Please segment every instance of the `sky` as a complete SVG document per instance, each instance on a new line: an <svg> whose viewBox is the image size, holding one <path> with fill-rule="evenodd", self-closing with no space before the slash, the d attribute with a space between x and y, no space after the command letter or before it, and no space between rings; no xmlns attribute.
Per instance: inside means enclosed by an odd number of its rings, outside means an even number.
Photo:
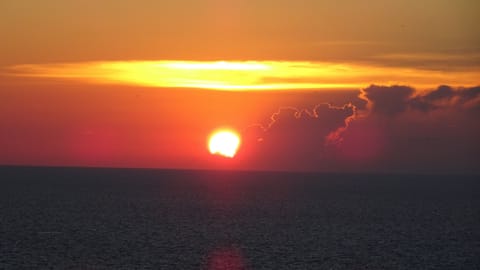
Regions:
<svg viewBox="0 0 480 270"><path fill-rule="evenodd" d="M85 166L272 170L304 171L478 173L480 166L480 120L480 34L478 30L480 2L473 0L373 1L267 0L236 0L118 1L4 0L0 2L0 156L0 165ZM212 131L222 127L235 128L242 136L242 146L234 159L219 158L209 154L206 140Z"/></svg>

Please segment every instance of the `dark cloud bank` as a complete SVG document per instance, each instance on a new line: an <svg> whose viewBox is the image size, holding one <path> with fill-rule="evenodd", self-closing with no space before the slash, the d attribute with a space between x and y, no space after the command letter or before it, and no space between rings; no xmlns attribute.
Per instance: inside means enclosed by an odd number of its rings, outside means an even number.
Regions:
<svg viewBox="0 0 480 270"><path fill-rule="evenodd" d="M273 114L269 124L250 127L244 134L244 144L242 156L251 163L250 167L260 169L342 171L402 172L459 173L480 172L480 122L478 118L480 111L480 87L464 88L454 88L447 86L441 86L429 92L419 92L408 86L383 86L373 85L361 90L359 97L368 103L364 108L350 104L335 106L328 104L320 104L313 108L300 108L286 107Z"/></svg>

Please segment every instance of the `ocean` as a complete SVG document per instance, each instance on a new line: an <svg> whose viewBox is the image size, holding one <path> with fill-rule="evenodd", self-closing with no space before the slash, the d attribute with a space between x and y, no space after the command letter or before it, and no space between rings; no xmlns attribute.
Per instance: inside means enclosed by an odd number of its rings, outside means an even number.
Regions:
<svg viewBox="0 0 480 270"><path fill-rule="evenodd" d="M477 175L365 174L299 173L180 170L73 168L21 167L0 167L0 269L351 269L480 269L480 182Z"/></svg>

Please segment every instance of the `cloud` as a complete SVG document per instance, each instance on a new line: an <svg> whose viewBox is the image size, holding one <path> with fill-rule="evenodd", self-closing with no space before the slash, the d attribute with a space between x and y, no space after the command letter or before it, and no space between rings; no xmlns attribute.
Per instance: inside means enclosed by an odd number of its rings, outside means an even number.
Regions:
<svg viewBox="0 0 480 270"><path fill-rule="evenodd" d="M480 105L480 87L462 88L455 89L449 86L443 85L426 94L418 95L410 100L409 101L409 105L412 109L416 109L425 112L430 112L434 110L446 109L453 110L473 111L477 110Z"/></svg>
<svg viewBox="0 0 480 270"><path fill-rule="evenodd" d="M281 136L285 133L292 133L291 136L294 136L298 139L302 138L307 139L313 138L325 143L331 136L347 126L351 118L354 117L356 107L351 104L347 104L341 107L336 106L326 103L322 103L314 107L312 111L305 109L301 111L292 107L281 108L278 112L272 115L271 121L265 131L265 137L274 136Z"/></svg>
<svg viewBox="0 0 480 270"><path fill-rule="evenodd" d="M480 87L458 88L442 85L428 92L419 92L408 86L372 86L362 90L362 97L367 99L369 106L365 117L357 119L351 123L346 131L342 133L342 144L338 149L338 156L342 164L361 164L370 170L419 171L439 172L448 171L461 172L478 170L480 155L480 146L478 140L480 133L480 125L478 119L478 115L480 104Z"/></svg>
<svg viewBox="0 0 480 270"><path fill-rule="evenodd" d="M423 96L423 100L424 99L428 101L434 101L444 99L448 99L452 97L455 93L452 87L444 85L440 86L436 89L437 90L432 91L427 94Z"/></svg>
<svg viewBox="0 0 480 270"><path fill-rule="evenodd" d="M250 129L251 141L255 146L254 161L272 169L320 170L339 171L366 171L441 172L478 172L480 165L480 124L478 120L480 104L480 87L459 88L443 85L426 92L421 92L411 87L398 85L388 86L372 85L360 91L360 97L369 102L367 107L360 109L350 104L339 107L324 103L317 105L311 110L300 109L292 107L284 107L272 115L270 123L265 126L258 125Z"/></svg>
<svg viewBox="0 0 480 270"><path fill-rule="evenodd" d="M371 112L375 114L380 114L390 116L400 113L406 110L408 106L408 101L415 90L413 88L406 86L384 86L372 85L362 90L361 97L365 98L368 102L368 106Z"/></svg>
<svg viewBox="0 0 480 270"><path fill-rule="evenodd" d="M265 161L273 163L283 169L290 169L311 170L315 169L325 153L327 145L336 141L340 136L339 134L347 127L349 123L355 116L355 106L351 104L347 104L341 107L334 106L325 102L316 106L311 110L305 109L301 110L293 107L284 107L272 115L270 121L265 127L260 125L254 125L247 130L245 137L247 143L251 144L246 146L254 151L250 156L257 164L268 166Z"/></svg>
<svg viewBox="0 0 480 270"><path fill-rule="evenodd" d="M305 89L310 90L331 89L353 89L361 87L371 82L376 82L382 84L388 84L399 82L425 87L431 87L441 83L445 84L458 83L465 85L471 85L477 83L479 70L474 68L466 70L434 70L422 68L414 68L386 66L375 64L335 62L277 61L189 61L161 60L159 61L113 61L18 65L9 67L1 75L28 77L62 80L73 80L90 83L138 86L162 88L194 88L235 91L280 90Z"/></svg>
<svg viewBox="0 0 480 270"><path fill-rule="evenodd" d="M372 85L361 90L360 97L367 101L367 105L369 112L375 115L380 115L393 116L397 114L402 113L408 110L418 110L427 113L436 110L444 109L453 110L464 110L477 109L480 103L480 87L460 88L454 89L452 86L442 85L433 90L423 93L416 91L413 87L396 85L392 86L384 86Z"/></svg>

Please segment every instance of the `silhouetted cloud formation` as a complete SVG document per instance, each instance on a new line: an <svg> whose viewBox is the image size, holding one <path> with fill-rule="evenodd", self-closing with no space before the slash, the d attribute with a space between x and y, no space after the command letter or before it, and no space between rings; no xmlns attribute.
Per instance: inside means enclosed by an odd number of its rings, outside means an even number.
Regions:
<svg viewBox="0 0 480 270"><path fill-rule="evenodd" d="M375 113L389 115L394 115L402 112L406 110L408 106L408 101L414 92L415 91L413 88L406 86L391 86L393 87L372 85L367 88L362 90L362 96L369 102L368 106L372 113Z"/></svg>
<svg viewBox="0 0 480 270"><path fill-rule="evenodd" d="M347 126L351 118L355 117L355 106L349 104L339 107L324 103L316 106L311 111L306 109L301 110L293 107L284 107L272 115L270 123L265 127L258 125L253 126L248 129L245 136L247 142L256 142L255 150L256 162L268 161L275 160L276 164L284 168L298 167L302 169L314 169L321 155L325 150L325 146L331 141L337 139L339 135Z"/></svg>
<svg viewBox="0 0 480 270"><path fill-rule="evenodd" d="M478 115L480 104L480 87L462 88L454 88L443 85L431 91L425 93L419 92L409 86L377 86L373 85L362 90L361 97L366 99L369 105L364 117L358 117L342 135L343 143L337 150L337 156L340 160L339 164L348 164L348 167L362 166L362 169L376 171L381 170L392 171L422 171L437 172L450 171L461 172L478 170L480 155L480 146L478 140L480 133L480 125L478 119Z"/></svg>
<svg viewBox="0 0 480 270"><path fill-rule="evenodd" d="M316 106L311 112L305 109L301 111L295 108L290 107L282 108L271 117L272 120L265 132L275 132L280 129L285 129L290 130L294 128L304 129L310 126L314 126L317 134L327 135L330 133L341 127L343 127L347 124L346 119L353 116L356 108L350 104L345 105L341 107L332 106L331 104L324 103Z"/></svg>
<svg viewBox="0 0 480 270"><path fill-rule="evenodd" d="M372 85L362 90L359 97L367 101L369 106L361 110L350 104L339 107L328 104L317 105L312 111L288 107L282 108L271 117L271 121L266 127L260 126L252 127L249 131L256 143L255 161L261 164L262 160L274 161L273 168L280 169L350 171L396 171L461 172L478 171L480 166L480 122L477 117L480 110L480 87L462 88L454 88L443 85L429 92L418 92L413 87L399 85L389 86Z"/></svg>
<svg viewBox="0 0 480 270"><path fill-rule="evenodd" d="M480 87L462 88L455 89L449 86L441 85L436 89L426 93L420 94L416 94L415 89L408 86L383 86L371 85L361 91L360 97L366 100L368 103L369 112L373 114L392 116L410 110L417 110L425 112L429 112L433 110L444 109L466 110L475 109L480 105Z"/></svg>
<svg viewBox="0 0 480 270"><path fill-rule="evenodd" d="M419 95L409 101L409 106L413 109L417 109L425 112L429 112L433 110L444 109L448 108L467 111L472 110L478 110L480 103L480 87L454 89L449 86L442 85L435 90L423 95Z"/></svg>

